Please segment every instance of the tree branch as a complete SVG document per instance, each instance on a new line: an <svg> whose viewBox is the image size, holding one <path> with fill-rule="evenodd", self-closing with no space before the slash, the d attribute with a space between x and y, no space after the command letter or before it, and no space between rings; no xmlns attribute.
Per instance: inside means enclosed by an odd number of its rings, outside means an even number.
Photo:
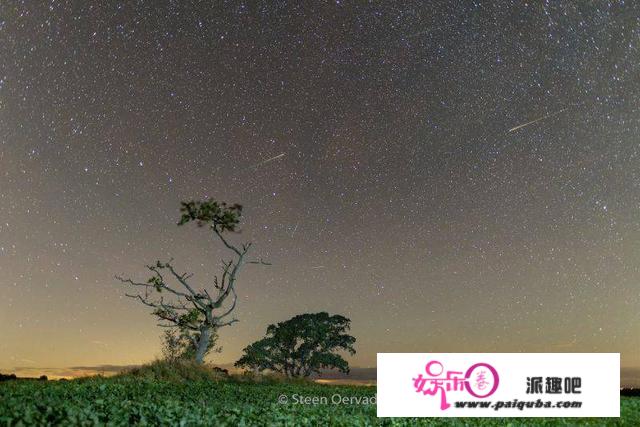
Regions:
<svg viewBox="0 0 640 427"><path fill-rule="evenodd" d="M238 322L238 320L234 318L234 319L231 320L227 322L219 324L216 326L217 328L231 325L232 324Z"/></svg>
<svg viewBox="0 0 640 427"><path fill-rule="evenodd" d="M266 265L270 266L273 264L264 261L261 257L259 260L253 261L248 261L247 264L255 264Z"/></svg>
<svg viewBox="0 0 640 427"><path fill-rule="evenodd" d="M190 277L186 273L182 275L178 274L170 263L174 260L172 258L169 262L162 264L159 261L156 267L149 267L149 269L157 273L161 277L162 277L158 271L158 268L164 268L168 269L171 273L178 281L182 286L186 288L190 295L197 298L199 295L191 287L186 281ZM187 294L181 293L183 296L187 297Z"/></svg>
<svg viewBox="0 0 640 427"><path fill-rule="evenodd" d="M237 295L234 288L233 290L232 288L233 300L232 304L230 307L224 314L215 317L216 321L217 321L225 317L231 313L235 308L237 301Z"/></svg>
<svg viewBox="0 0 640 427"><path fill-rule="evenodd" d="M234 246L229 243L218 229L216 225L214 225L210 228L212 228L214 232L219 238L227 248L233 251L238 255L240 256L241 255L241 251Z"/></svg>

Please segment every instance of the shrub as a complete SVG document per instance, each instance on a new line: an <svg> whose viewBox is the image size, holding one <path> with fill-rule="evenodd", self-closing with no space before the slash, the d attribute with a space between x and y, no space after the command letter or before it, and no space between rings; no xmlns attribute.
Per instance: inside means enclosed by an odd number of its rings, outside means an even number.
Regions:
<svg viewBox="0 0 640 427"><path fill-rule="evenodd" d="M221 369L204 364L200 364L192 360L183 360L179 359L172 361L157 360L151 363L123 372L119 377L133 377L150 381L163 381L179 383L193 381L218 381L228 376Z"/></svg>

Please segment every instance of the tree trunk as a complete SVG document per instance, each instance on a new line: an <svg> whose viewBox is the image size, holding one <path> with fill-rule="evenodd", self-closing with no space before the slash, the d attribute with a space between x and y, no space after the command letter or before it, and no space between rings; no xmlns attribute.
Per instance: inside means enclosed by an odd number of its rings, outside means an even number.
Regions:
<svg viewBox="0 0 640 427"><path fill-rule="evenodd" d="M196 351L195 358L196 363L202 364L208 348L211 335L211 329L207 327L203 327L200 334Z"/></svg>

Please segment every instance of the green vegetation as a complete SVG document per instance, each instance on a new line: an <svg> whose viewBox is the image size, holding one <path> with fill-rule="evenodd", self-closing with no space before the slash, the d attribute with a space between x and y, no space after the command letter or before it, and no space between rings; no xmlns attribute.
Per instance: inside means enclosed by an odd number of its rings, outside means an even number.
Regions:
<svg viewBox="0 0 640 427"><path fill-rule="evenodd" d="M200 364L192 360L179 359L171 362L157 360L153 362L130 370L118 376L120 378L130 377L149 382L156 382L154 381L177 383L182 383L202 381L218 381L228 378L221 370L211 368L206 365Z"/></svg>
<svg viewBox="0 0 640 427"><path fill-rule="evenodd" d="M356 352L353 346L356 340L353 336L346 334L350 327L350 319L339 315L331 316L325 312L298 315L286 321L268 326L266 336L245 348L243 356L236 362L234 366L259 371L267 370L280 373L290 377L308 377L312 374L319 373L321 369L337 369L342 372L349 373L349 363L336 352L345 351L352 355Z"/></svg>
<svg viewBox="0 0 640 427"><path fill-rule="evenodd" d="M621 419L420 419L377 419L375 405L365 403L375 395L375 387L339 386L321 385L303 381L277 381L272 378L261 383L231 377L216 381L196 377L187 381L160 381L152 378L166 377L166 365L158 363L126 375L113 378L92 378L69 381L8 381L0 384L0 425L89 425L104 424L125 426L134 423L142 425L211 425L223 426L258 425L329 425L333 426L370 425L429 425L452 426L478 425L485 426L512 425L620 425L633 426L640 425L640 398L622 398ZM324 397L328 404L295 404L296 396ZM352 398L353 404L331 404L335 395ZM287 403L279 403L282 395L286 396ZM184 369L189 375L193 375L194 369Z"/></svg>

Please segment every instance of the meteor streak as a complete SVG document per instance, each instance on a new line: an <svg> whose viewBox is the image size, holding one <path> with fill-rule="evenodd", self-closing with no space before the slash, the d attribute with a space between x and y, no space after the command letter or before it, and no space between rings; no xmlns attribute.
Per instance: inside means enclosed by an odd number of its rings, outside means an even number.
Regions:
<svg viewBox="0 0 640 427"><path fill-rule="evenodd" d="M511 133L517 130L538 122L557 115L565 111L568 108L564 108L560 110L552 113L551 113L528 122L514 127L508 130L508 133Z"/></svg>
<svg viewBox="0 0 640 427"><path fill-rule="evenodd" d="M256 168L260 166L270 162L278 159L286 155L286 153L282 153L278 155L265 160L251 167L252 168Z"/></svg>

